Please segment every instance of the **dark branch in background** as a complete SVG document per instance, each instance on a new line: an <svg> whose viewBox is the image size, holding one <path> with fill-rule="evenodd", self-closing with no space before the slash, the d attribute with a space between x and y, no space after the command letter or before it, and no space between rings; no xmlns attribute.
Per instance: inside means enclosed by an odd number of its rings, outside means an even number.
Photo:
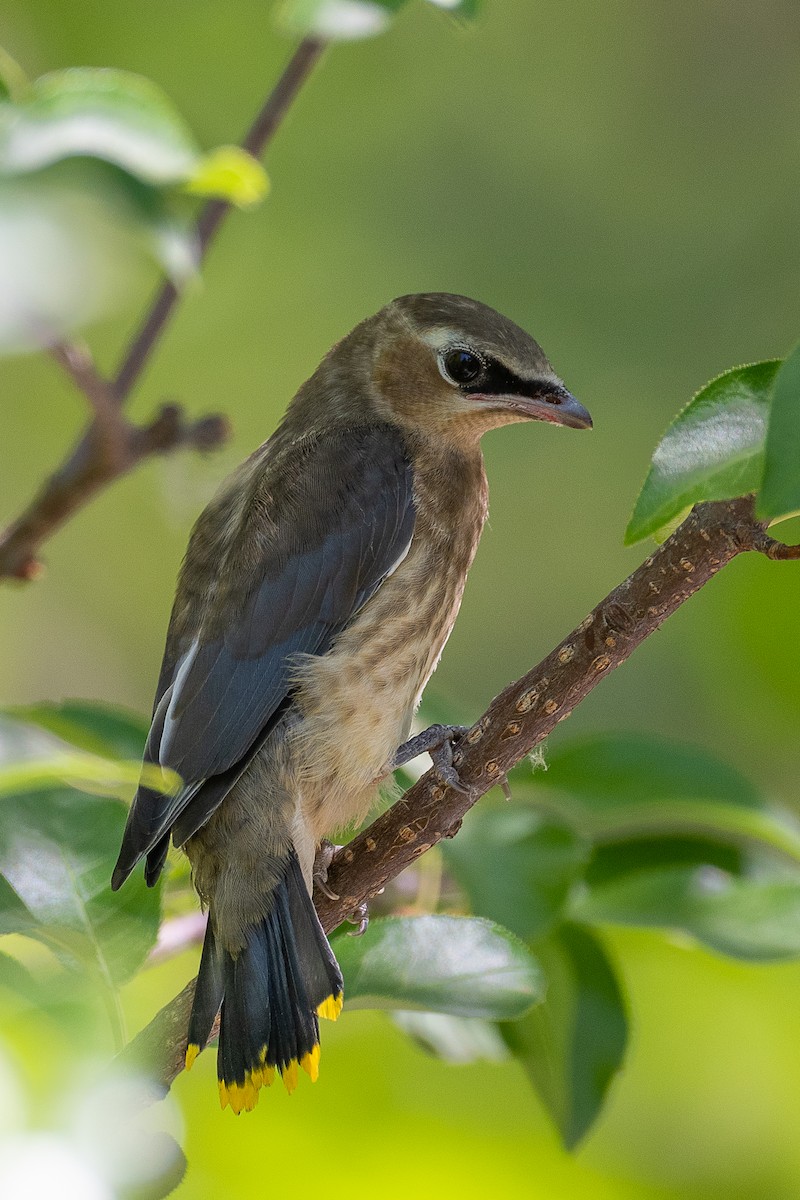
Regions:
<svg viewBox="0 0 800 1200"><path fill-rule="evenodd" d="M455 836L467 811L566 718L600 681L629 657L639 644L731 560L744 551L757 551L776 559L800 558L800 547L788 547L772 539L754 517L753 498L698 505L680 528L537 666L524 677L506 688L457 745L453 761L469 794L465 796L442 784L430 771L395 804L335 855L328 874L328 887L341 898L334 901L317 893L314 900L325 931L336 928L360 903L368 900L442 838ZM194 984L192 980L125 1049L120 1057L126 1066L148 1075L161 1095L182 1071Z"/></svg>
<svg viewBox="0 0 800 1200"><path fill-rule="evenodd" d="M207 451L223 443L229 435L228 420L215 414L190 423L179 406L167 403L146 427L132 426L122 415L122 406L143 371L180 297L172 283L163 283L138 332L133 338L113 382L106 381L99 373L86 346L60 342L51 346L51 353L85 395L93 411L93 418L66 460L51 475L23 513L0 534L0 577L32 581L42 571L37 555L42 543L107 485L153 454L165 454L186 446ZM263 155L306 79L323 53L325 42L318 39L306 39L298 46L241 145L259 159ZM202 261L230 205L217 199L206 204L198 218L197 233Z"/></svg>
<svg viewBox="0 0 800 1200"><path fill-rule="evenodd" d="M242 142L242 148L257 158L262 157L302 86L323 53L325 41L308 38L299 45ZM168 281L162 285L138 333L134 338L117 373L113 386L114 393L120 403L126 399L146 364L179 298L174 285ZM213 200L205 206L198 219L197 232L202 262L223 219L230 209L228 202Z"/></svg>

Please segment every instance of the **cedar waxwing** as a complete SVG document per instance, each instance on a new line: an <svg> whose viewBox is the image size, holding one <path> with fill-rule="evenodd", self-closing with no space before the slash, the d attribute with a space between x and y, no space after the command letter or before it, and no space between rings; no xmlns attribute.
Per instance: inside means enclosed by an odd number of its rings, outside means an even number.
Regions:
<svg viewBox="0 0 800 1200"><path fill-rule="evenodd" d="M218 1066L221 1101L237 1112L254 1107L261 1087L280 1073L291 1091L300 1066L315 1080L319 1069L319 1017L336 1018L343 1002L342 977L311 901L315 852L325 836L365 818L380 785L402 761L414 711L452 628L487 512L487 486L479 443L486 430L528 418L576 428L591 428L591 417L563 386L537 343L517 325L480 303L447 293L399 297L340 341L295 396L278 431L242 464L198 518L181 570L144 760L178 773L183 787L167 796L140 784L130 812L112 885L116 890L143 856L151 886L162 871L170 839L190 858L194 883L209 916L188 1036L187 1068L204 1045L221 1008Z"/></svg>

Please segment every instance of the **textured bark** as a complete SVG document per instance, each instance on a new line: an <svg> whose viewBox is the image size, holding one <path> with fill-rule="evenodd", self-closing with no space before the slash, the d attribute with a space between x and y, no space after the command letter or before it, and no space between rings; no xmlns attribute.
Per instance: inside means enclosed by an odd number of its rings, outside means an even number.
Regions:
<svg viewBox="0 0 800 1200"><path fill-rule="evenodd" d="M775 559L799 558L800 549L774 541L754 518L752 498L698 505L676 532L627 579L614 590L537 666L501 693L455 747L454 761L467 796L444 785L429 771L400 800L335 855L328 873L328 887L340 897L335 901L317 892L314 899L323 926L328 933L443 837L454 837L466 812L563 721L602 679L621 663L678 608L738 554L752 549ZM195 981L190 982L121 1053L123 1062L150 1075L163 1093L183 1068L187 1029Z"/></svg>

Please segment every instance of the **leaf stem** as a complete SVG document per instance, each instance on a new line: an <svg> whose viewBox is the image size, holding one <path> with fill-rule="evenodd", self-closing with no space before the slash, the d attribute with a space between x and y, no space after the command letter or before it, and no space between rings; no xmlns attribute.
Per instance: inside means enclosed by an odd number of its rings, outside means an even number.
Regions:
<svg viewBox="0 0 800 1200"><path fill-rule="evenodd" d="M116 1053L120 1052L124 1047L128 1039L127 1023L119 991L116 987L101 976L101 989L114 1043Z"/></svg>

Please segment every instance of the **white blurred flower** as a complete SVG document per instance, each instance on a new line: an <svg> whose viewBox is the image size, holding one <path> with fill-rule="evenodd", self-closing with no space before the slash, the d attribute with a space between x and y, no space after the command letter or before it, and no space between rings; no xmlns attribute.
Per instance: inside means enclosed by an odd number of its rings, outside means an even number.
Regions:
<svg viewBox="0 0 800 1200"><path fill-rule="evenodd" d="M77 1146L87 1161L91 1161L103 1177L114 1187L140 1185L160 1177L172 1168L178 1152L177 1143L182 1133L182 1124L176 1106L167 1098L155 1108L143 1106L143 1097L152 1092L152 1085L147 1080L130 1077L111 1076L70 1098L67 1107L72 1144Z"/></svg>
<svg viewBox="0 0 800 1200"><path fill-rule="evenodd" d="M141 250L131 240L128 220L114 213L109 204L72 186L36 186L25 181L4 181L0 187L0 353L39 348L43 343L68 333L118 307L130 288Z"/></svg>
<svg viewBox="0 0 800 1200"><path fill-rule="evenodd" d="M114 1192L92 1163L86 1160L67 1137L53 1133L37 1132L0 1140L0 1195L8 1200L51 1200L54 1196L61 1200L114 1200Z"/></svg>
<svg viewBox="0 0 800 1200"><path fill-rule="evenodd" d="M371 37L383 32L390 25L391 15L382 5L371 0L289 0L282 13L282 22L291 32L309 34L328 39L345 41Z"/></svg>
<svg viewBox="0 0 800 1200"><path fill-rule="evenodd" d="M154 1107L144 1105L152 1096L152 1085L147 1080L107 1075L107 1067L101 1080L85 1084L57 1097L50 1130L24 1130L27 1104L21 1083L0 1053L0 1200L116 1200L121 1194L164 1178L175 1187L181 1176L185 1162L178 1144L182 1129L179 1113L169 1099Z"/></svg>

